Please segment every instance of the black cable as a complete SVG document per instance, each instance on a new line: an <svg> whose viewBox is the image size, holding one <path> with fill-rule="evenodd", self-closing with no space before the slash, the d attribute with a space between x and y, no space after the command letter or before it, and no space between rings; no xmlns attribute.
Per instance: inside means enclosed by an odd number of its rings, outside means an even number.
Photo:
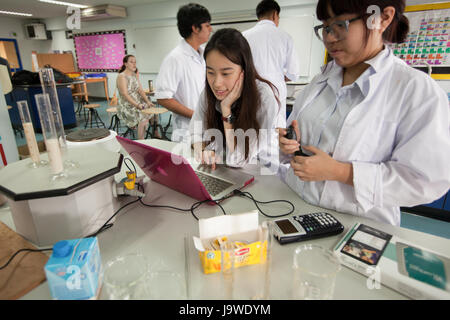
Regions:
<svg viewBox="0 0 450 320"><path fill-rule="evenodd" d="M137 171L135 166L133 162L134 161L132 161L128 158L124 158L123 163L124 161L124 163L128 169L129 171L134 171L136 173ZM134 170L132 170L128 164L127 163L127 159L130 162L133 167Z"/></svg>
<svg viewBox="0 0 450 320"><path fill-rule="evenodd" d="M117 210L96 232L92 234L85 237L83 238L94 237L108 229L112 227L113 225L112 223L108 224L110 220L111 220L122 210L132 204L137 202L142 199L140 198L137 199L126 204ZM5 265L1 266L0 269L1 270L7 267L16 256L21 252L34 252L51 251L53 250L53 246L52 248L36 249L30 249L26 248L20 249L13 254L10 258Z"/></svg>
<svg viewBox="0 0 450 320"><path fill-rule="evenodd" d="M135 203L141 200L141 197L139 197L139 198L126 204L117 210L102 226L94 233L83 238L95 237L99 234L113 226L113 224L108 224L108 222L112 220L119 212L130 205Z"/></svg>
<svg viewBox="0 0 450 320"><path fill-rule="evenodd" d="M49 251L53 250L53 248L35 249L23 248L14 253L6 263L2 266L0 266L0 270L1 270L7 267L11 262L19 253L24 252L38 252Z"/></svg>
<svg viewBox="0 0 450 320"><path fill-rule="evenodd" d="M252 200L259 211L265 216L269 218L277 218L281 217L286 216L294 212L295 208L295 207L290 201L286 200L281 200L261 201L257 200L248 192L243 192L237 189L232 193L240 196L245 197ZM261 204L281 203L285 203L289 204L292 208L288 213L286 213L279 215L275 215L273 216L265 213L258 205L258 203Z"/></svg>

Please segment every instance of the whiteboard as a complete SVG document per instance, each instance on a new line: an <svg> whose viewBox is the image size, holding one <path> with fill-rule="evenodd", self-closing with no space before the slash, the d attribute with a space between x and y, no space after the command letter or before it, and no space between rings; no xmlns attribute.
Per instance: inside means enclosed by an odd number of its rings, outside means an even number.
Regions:
<svg viewBox="0 0 450 320"><path fill-rule="evenodd" d="M158 73L161 64L166 55L174 48L178 45L182 38L179 34L177 26L171 26L149 27L136 28L134 31L135 44L138 67L141 73ZM294 16L280 18L280 27L291 35L294 41L294 45L299 56L300 76L309 76L310 70L311 48L313 32L314 17L310 15ZM213 32L223 28L236 28L242 32L254 26L257 22L238 22L227 24L221 24L213 25Z"/></svg>
<svg viewBox="0 0 450 320"><path fill-rule="evenodd" d="M135 29L134 32L137 66L141 73L158 73L161 64L166 55L179 44L182 38L179 34L177 26L152 27Z"/></svg>

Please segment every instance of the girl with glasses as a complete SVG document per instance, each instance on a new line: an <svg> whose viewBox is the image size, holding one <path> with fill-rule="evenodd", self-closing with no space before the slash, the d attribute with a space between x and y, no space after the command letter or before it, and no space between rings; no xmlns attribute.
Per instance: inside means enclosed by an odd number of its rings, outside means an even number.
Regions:
<svg viewBox="0 0 450 320"><path fill-rule="evenodd" d="M322 40L333 61L329 62L323 69L299 95L287 123L293 126L298 140L286 139L287 129L279 129L279 141L283 164L280 173L285 182L306 201L315 205L369 218L394 225L400 225L400 206L408 207L432 202L445 194L450 186L450 119L448 97L438 84L426 74L410 67L393 55L392 50L385 44L405 41L409 26L404 14L405 0L349 0L343 1L319 0L316 12L323 24L315 28L316 35ZM301 149L307 156L294 155Z"/></svg>

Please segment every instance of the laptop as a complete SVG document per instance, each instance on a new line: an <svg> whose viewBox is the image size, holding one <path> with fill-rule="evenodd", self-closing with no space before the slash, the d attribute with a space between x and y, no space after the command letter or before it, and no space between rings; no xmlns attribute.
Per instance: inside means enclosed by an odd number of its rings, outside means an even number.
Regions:
<svg viewBox="0 0 450 320"><path fill-rule="evenodd" d="M179 155L118 136L115 137L118 141L147 176L154 181L200 201L207 200L218 200L232 193L234 190L243 188L254 181L254 176L243 172L239 169L231 168L221 164L216 166L215 170L211 170L210 166L200 165L195 170L185 158Z"/></svg>

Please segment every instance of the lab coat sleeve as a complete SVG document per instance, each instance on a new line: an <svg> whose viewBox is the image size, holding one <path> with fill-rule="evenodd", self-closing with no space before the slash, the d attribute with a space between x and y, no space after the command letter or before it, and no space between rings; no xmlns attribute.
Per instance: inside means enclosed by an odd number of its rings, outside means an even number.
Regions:
<svg viewBox="0 0 450 320"><path fill-rule="evenodd" d="M297 80L299 76L299 59L297 53L295 49L293 40L291 36L289 34L289 38L287 52L287 57L285 67L285 76L291 81L297 81Z"/></svg>
<svg viewBox="0 0 450 320"><path fill-rule="evenodd" d="M439 88L433 80L427 79L425 86L423 79L413 79L406 90L403 102L407 109L398 124L395 142L390 159L381 163L353 162L354 187L356 200L366 212L374 207L385 207L412 206L429 203L439 198L447 192L450 186L450 119L448 99L443 90Z"/></svg>
<svg viewBox="0 0 450 320"><path fill-rule="evenodd" d="M160 68L157 78L155 82L155 95L156 99L172 99L177 91L181 77L179 74L179 70L181 70L181 66L176 58L171 56L167 56L163 61Z"/></svg>
<svg viewBox="0 0 450 320"><path fill-rule="evenodd" d="M189 124L189 131L191 138L191 144L203 141L203 133L206 128L205 122L206 116L206 102L205 91L202 91L199 99L197 108L195 108L194 112Z"/></svg>
<svg viewBox="0 0 450 320"><path fill-rule="evenodd" d="M310 96L313 95L313 89L315 88L317 80L318 80L318 76L313 78L310 84L309 84L302 89L297 96L291 112L286 122L286 127L290 126L293 121L295 120L299 121L300 113L302 111L306 104L309 104ZM292 158L292 155L287 155L280 151L279 154L280 159L280 164L285 166L285 169L287 169L291 166L287 164L289 164Z"/></svg>

